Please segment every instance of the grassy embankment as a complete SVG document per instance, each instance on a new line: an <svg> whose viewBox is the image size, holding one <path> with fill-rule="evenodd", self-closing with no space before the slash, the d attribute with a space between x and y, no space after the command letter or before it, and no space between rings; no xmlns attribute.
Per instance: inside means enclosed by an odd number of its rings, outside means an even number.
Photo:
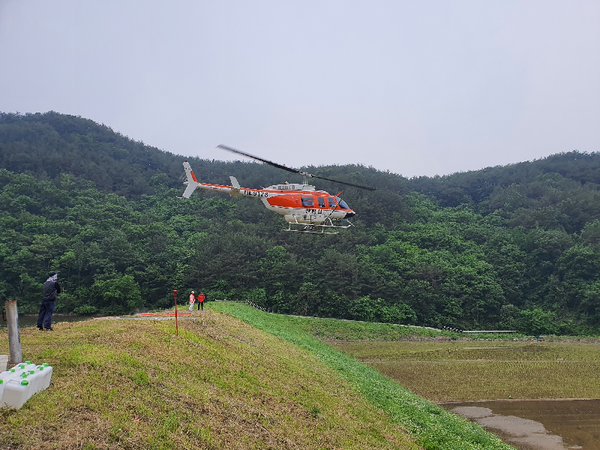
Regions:
<svg viewBox="0 0 600 450"><path fill-rule="evenodd" d="M20 410L0 409L0 447L39 448L194 448L390 449L395 448L482 449L509 448L491 434L413 395L377 372L325 344L313 336L314 326L309 320L266 314L240 304L214 303L202 313L195 312L193 320L180 320L180 336L176 338L174 321L107 319L57 324L55 332L40 332L34 328L21 329L21 341L24 358L37 362L48 362L55 367L52 387L31 398ZM0 353L8 353L7 336L0 338ZM239 317L253 326L216 311L217 309Z"/></svg>
<svg viewBox="0 0 600 450"><path fill-rule="evenodd" d="M268 332L309 351L323 363L345 379L372 404L383 411L395 423L409 430L422 448L443 450L458 449L507 449L512 448L481 428L424 400L368 366L363 364L326 344L321 340L335 338L342 339L407 338L424 338L447 337L452 333L441 333L431 330L390 325L361 323L329 319L316 319L267 314L242 305L228 302L218 302L212 307L244 320L257 328Z"/></svg>

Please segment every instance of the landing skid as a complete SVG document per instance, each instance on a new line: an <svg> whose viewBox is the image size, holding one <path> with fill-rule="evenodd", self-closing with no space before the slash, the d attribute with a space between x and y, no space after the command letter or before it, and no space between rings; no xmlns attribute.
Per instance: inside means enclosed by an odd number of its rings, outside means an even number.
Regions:
<svg viewBox="0 0 600 450"><path fill-rule="evenodd" d="M326 219L328 220L322 224L308 224L297 222L288 222L288 229L284 229L283 231L290 232L295 232L317 234L338 234L340 229L346 229L351 227L354 225L352 223L346 220L347 225L335 225L330 219Z"/></svg>

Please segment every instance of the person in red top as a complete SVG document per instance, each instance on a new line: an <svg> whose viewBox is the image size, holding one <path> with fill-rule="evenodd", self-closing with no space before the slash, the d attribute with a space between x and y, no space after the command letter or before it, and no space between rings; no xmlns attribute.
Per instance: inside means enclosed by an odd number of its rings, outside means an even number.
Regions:
<svg viewBox="0 0 600 450"><path fill-rule="evenodd" d="M205 295L201 292L198 296L198 310L202 309L203 311L203 304L205 299Z"/></svg>

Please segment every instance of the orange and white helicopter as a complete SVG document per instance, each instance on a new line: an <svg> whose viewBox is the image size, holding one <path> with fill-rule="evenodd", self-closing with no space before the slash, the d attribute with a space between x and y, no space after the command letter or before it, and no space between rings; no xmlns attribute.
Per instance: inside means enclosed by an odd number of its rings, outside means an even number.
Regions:
<svg viewBox="0 0 600 450"><path fill-rule="evenodd" d="M325 191L316 190L314 186L307 184L307 178L316 178L372 191L377 189L314 175L278 164L224 145L218 145L219 148L251 158L284 170L302 175L304 179L303 184L293 184L287 183L272 185L262 189L250 189L241 187L235 177L230 176L231 186L204 183L200 183L192 170L190 165L186 160L183 164L187 179L184 183L187 187L181 197L189 198L196 189L202 189L225 192L229 193L231 197L244 196L260 198L267 209L283 215L288 224L287 231L326 234L333 234L337 233L336 229L344 229L352 226L348 219L355 216L355 212L340 198L341 192L336 195L332 195Z"/></svg>

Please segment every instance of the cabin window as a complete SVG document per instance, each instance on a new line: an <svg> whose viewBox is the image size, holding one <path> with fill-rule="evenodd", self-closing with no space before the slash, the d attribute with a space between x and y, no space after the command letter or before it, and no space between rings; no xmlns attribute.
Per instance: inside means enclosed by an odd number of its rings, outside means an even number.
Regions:
<svg viewBox="0 0 600 450"><path fill-rule="evenodd" d="M325 206L325 199L322 197L318 197L317 200L318 198L318 203L319 207L324 208Z"/></svg>
<svg viewBox="0 0 600 450"><path fill-rule="evenodd" d="M349 207L348 205L345 201L338 197L336 197L337 200L339 204L340 208L345 209L349 209Z"/></svg>
<svg viewBox="0 0 600 450"><path fill-rule="evenodd" d="M302 196L301 198L302 202L302 206L307 207L312 207L314 206L314 202L313 197Z"/></svg>
<svg viewBox="0 0 600 450"><path fill-rule="evenodd" d="M331 197L329 197L328 200L328 204L330 208L336 208L336 204L334 199Z"/></svg>

